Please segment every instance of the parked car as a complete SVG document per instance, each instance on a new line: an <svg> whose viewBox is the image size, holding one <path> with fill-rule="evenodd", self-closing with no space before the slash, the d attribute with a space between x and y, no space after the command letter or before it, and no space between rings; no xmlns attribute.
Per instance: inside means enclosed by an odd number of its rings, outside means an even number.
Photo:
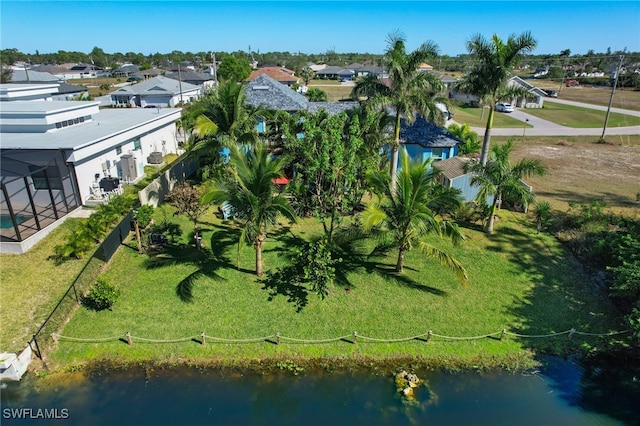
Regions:
<svg viewBox="0 0 640 426"><path fill-rule="evenodd" d="M558 96L556 91L552 90L545 90L546 95L549 97L557 98Z"/></svg>
<svg viewBox="0 0 640 426"><path fill-rule="evenodd" d="M495 109L499 112L512 112L514 111L514 107L509 103L497 103Z"/></svg>

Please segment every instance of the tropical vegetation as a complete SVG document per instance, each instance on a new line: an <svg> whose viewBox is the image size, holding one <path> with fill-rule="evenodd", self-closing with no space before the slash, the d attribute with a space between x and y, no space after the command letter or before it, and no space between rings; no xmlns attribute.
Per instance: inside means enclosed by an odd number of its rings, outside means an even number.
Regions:
<svg viewBox="0 0 640 426"><path fill-rule="evenodd" d="M385 56L385 64L389 71L389 85L385 84L378 76L371 74L358 80L352 92L354 98L366 97L365 107L372 109L392 107L395 118L394 125L394 137L390 147L391 151L391 186L395 188L400 142L401 117L410 124L414 122L418 113L427 119L440 123L444 122L443 113L436 107L436 103L443 100L441 94L443 87L442 81L434 74L420 71L421 65L438 55L438 46L430 41L424 43L412 52L406 53L406 38L402 32L397 31L388 35Z"/></svg>
<svg viewBox="0 0 640 426"><path fill-rule="evenodd" d="M481 155L481 163L486 164L489 151L494 112L493 106L500 101L509 101L519 95L525 95L520 90L515 91L507 86L507 82L513 74L515 68L520 62L525 54L534 50L537 44L530 32L525 32L520 35L510 35L506 43L495 34L490 40L479 34L474 35L467 43L467 50L474 60L474 64L469 73L456 85L459 91L476 96L482 105L490 105L489 114L487 119Z"/></svg>
<svg viewBox="0 0 640 426"><path fill-rule="evenodd" d="M487 204L490 198L489 216L487 220L486 230L489 234L493 233L497 206L506 201L519 204L526 207L534 202L535 196L531 189L522 180L527 177L534 175L542 176L546 173L546 169L540 160L524 158L512 165L510 157L513 150L513 141L509 140L505 144L492 146L488 162L472 161L465 166L467 171L472 172L471 184L479 186L478 199L481 204Z"/></svg>

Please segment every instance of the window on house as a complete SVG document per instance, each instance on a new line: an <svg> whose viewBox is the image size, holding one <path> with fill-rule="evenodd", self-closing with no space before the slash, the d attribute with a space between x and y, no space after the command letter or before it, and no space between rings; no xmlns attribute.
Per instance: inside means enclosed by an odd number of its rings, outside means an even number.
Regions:
<svg viewBox="0 0 640 426"><path fill-rule="evenodd" d="M134 150L140 150L141 148L141 144L140 140L134 140Z"/></svg>
<svg viewBox="0 0 640 426"><path fill-rule="evenodd" d="M119 146L117 147L116 148L116 154L119 155L122 153L122 148L123 147Z"/></svg>

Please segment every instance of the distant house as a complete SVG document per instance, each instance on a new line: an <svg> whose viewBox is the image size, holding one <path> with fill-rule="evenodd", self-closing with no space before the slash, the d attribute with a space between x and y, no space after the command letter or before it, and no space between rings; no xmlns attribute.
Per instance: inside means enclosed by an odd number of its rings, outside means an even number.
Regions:
<svg viewBox="0 0 640 426"><path fill-rule="evenodd" d="M532 98L531 100L528 100L523 97L512 100L511 103L518 107L531 108L542 108L544 103L544 99L547 94L543 90L531 84L527 81L517 76L512 76L509 80L507 84L510 86L515 86L525 88L529 93Z"/></svg>
<svg viewBox="0 0 640 426"><path fill-rule="evenodd" d="M140 68L136 65L130 64L126 64L112 71L112 75L115 77L128 77L134 74L139 73L140 73Z"/></svg>
<svg viewBox="0 0 640 426"><path fill-rule="evenodd" d="M73 79L96 78L98 71L102 71L102 68L96 66L91 64L79 64L72 66L69 70L71 74Z"/></svg>
<svg viewBox="0 0 640 426"><path fill-rule="evenodd" d="M188 70L182 70L179 72L169 73L165 75L165 77L176 80L188 83L193 85L202 87L203 89L207 89L215 86L215 82L214 78L211 74L203 72L199 72Z"/></svg>
<svg viewBox="0 0 640 426"><path fill-rule="evenodd" d="M352 80L356 73L352 70L336 66L330 66L316 72L316 78L322 79L341 80Z"/></svg>
<svg viewBox="0 0 640 426"><path fill-rule="evenodd" d="M175 122L180 118L181 108L123 110L117 109L99 109L99 103L94 101L53 101L58 88L57 84L0 84L0 137L2 141L0 148L0 211L2 216L0 252L19 253L26 251L67 218L69 214L84 205L103 200L100 185L104 182L114 185L114 180L134 181L144 175L144 167L151 153L178 153L178 142Z"/></svg>
<svg viewBox="0 0 640 426"><path fill-rule="evenodd" d="M262 67L251 72L250 76L247 79L247 81L252 81L264 74L268 75L270 77L274 80L280 83L290 87L295 84L299 83L300 79L294 75L296 73L289 69L283 67L271 66Z"/></svg>
<svg viewBox="0 0 640 426"><path fill-rule="evenodd" d="M115 91L110 93L112 106L139 107L174 107L181 103L187 103L195 100L202 95L202 87L161 76L158 76L151 79L129 86L122 87Z"/></svg>

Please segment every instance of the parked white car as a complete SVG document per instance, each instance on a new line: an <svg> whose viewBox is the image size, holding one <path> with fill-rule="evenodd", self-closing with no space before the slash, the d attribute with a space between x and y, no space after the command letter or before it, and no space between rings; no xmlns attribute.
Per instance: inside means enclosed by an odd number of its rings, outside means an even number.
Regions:
<svg viewBox="0 0 640 426"><path fill-rule="evenodd" d="M514 111L514 107L511 104L507 103L497 103L495 109L499 112L512 112Z"/></svg>

